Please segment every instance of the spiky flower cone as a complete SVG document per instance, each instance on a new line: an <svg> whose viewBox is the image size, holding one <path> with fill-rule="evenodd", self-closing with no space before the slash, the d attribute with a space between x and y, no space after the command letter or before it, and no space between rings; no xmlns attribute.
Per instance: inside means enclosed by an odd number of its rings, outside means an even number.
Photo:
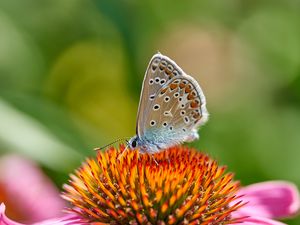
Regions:
<svg viewBox="0 0 300 225"><path fill-rule="evenodd" d="M225 173L225 167L219 167L216 162L204 154L185 147L174 147L162 152L153 155L141 154L137 151L128 150L120 158L119 155L125 150L123 145L119 150L112 148L104 152L99 152L96 159L88 159L71 177L69 184L64 186L63 197L72 204L68 210L78 213L89 222L98 222L110 224L189 224L216 225L238 223L239 219L233 219L231 213L243 205L242 201L235 201L239 197L235 196L239 183L232 181L233 173ZM234 200L237 204L231 204Z"/></svg>

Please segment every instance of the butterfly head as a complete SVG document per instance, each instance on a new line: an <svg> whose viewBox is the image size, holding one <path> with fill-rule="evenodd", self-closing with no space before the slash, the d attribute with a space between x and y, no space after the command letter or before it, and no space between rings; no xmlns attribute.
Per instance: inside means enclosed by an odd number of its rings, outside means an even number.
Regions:
<svg viewBox="0 0 300 225"><path fill-rule="evenodd" d="M134 149L140 146L141 146L141 142L140 138L136 135L132 137L128 142L128 146L130 149Z"/></svg>

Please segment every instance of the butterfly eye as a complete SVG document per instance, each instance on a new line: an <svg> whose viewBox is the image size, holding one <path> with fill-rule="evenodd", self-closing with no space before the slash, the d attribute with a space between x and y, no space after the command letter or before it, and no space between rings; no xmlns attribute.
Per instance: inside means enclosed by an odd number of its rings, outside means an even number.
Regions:
<svg viewBox="0 0 300 225"><path fill-rule="evenodd" d="M131 145L134 149L137 145L137 141L135 140L133 140L131 144Z"/></svg>

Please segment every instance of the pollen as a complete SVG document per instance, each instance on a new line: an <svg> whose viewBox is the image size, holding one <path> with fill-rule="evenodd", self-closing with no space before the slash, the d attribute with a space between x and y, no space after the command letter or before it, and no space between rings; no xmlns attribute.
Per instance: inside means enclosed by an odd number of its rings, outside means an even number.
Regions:
<svg viewBox="0 0 300 225"><path fill-rule="evenodd" d="M70 203L67 211L77 213L91 223L108 224L193 224L214 225L238 223L240 219L231 217L231 213L244 205L236 194L240 184L233 180L233 174L225 172L225 166L218 166L217 162L205 154L186 147L173 147L161 152L152 155L142 154L137 150L125 150L125 146L121 146L117 149L113 147L102 152L99 151L96 158L87 159L70 177L69 183L64 185L63 198Z"/></svg>

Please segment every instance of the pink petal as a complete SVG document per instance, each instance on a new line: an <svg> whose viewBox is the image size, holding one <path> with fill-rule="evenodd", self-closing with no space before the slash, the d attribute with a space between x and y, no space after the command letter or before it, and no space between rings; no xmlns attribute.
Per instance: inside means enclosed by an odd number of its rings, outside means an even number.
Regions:
<svg viewBox="0 0 300 225"><path fill-rule="evenodd" d="M76 215L68 215L61 218L59 218L43 221L37 223L31 224L34 225L92 225L89 223L85 222L80 218Z"/></svg>
<svg viewBox="0 0 300 225"><path fill-rule="evenodd" d="M289 217L294 215L298 212L300 207L299 200L299 193L295 185L291 183L282 181L272 181L270 182L266 182L254 184L243 188L240 190L239 194L243 195L242 200L249 203L244 206L235 213L241 216L257 216L269 218L280 218Z"/></svg>
<svg viewBox="0 0 300 225"><path fill-rule="evenodd" d="M76 215L70 214L67 215L63 217L42 221L32 224L26 224L29 225L88 225L88 223L84 222L81 218ZM26 225L24 224L18 223L13 221L6 217L5 212L5 206L2 202L0 205L0 225Z"/></svg>
<svg viewBox="0 0 300 225"><path fill-rule="evenodd" d="M7 218L5 214L5 206L2 202L0 205L0 225L22 225L22 224L15 222Z"/></svg>
<svg viewBox="0 0 300 225"><path fill-rule="evenodd" d="M265 218L255 217L250 217L252 218L248 218L244 220L241 224L244 225L287 225L285 224L280 222Z"/></svg>
<svg viewBox="0 0 300 225"><path fill-rule="evenodd" d="M3 192L2 195L7 206L7 210L15 213L15 219L18 219L23 222L30 223L56 217L62 215L62 209L64 208L65 204L59 195L59 192L52 182L42 172L34 163L19 156L14 155L11 155L0 158L0 162L0 183L1 187L0 188Z"/></svg>

